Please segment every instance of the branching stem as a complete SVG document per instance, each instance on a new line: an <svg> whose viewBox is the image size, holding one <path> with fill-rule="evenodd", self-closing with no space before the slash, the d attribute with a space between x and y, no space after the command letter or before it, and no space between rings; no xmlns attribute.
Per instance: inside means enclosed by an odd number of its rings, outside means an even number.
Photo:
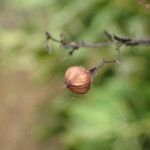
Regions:
<svg viewBox="0 0 150 150"><path fill-rule="evenodd" d="M116 53L116 58L113 60L108 60L104 59L98 64L94 67L89 70L92 76L95 76L97 72L98 71L107 64L113 63L118 64L120 63L120 49L122 45L129 46L136 46L143 45L150 46L150 38L143 39L125 38L120 37L115 35L113 35L105 31L105 35L107 36L108 40L109 41L104 42L92 43L88 43L84 41L74 42L76 41L66 41L61 33L60 40L55 38L48 32L44 33L46 34L46 47L50 52L51 50L48 44L48 40L49 42L50 40L58 43L66 49L69 49L69 55L71 55L78 49L82 47L94 49L95 48L99 48L105 46L115 45Z"/></svg>
<svg viewBox="0 0 150 150"><path fill-rule="evenodd" d="M115 43L119 48L116 49L118 49L122 46L120 45L131 46L146 45L150 45L150 38L144 39L138 39L128 38L124 38L114 35L112 35L107 32L105 32L106 35L109 40L109 41L104 42L92 43L88 43L84 41L74 42L76 41L67 41L64 39L62 33L61 36L60 40L53 37L49 32L45 32L46 36L46 45L47 45L46 47L48 48L48 41L50 41L50 40L61 44L61 46L70 50L69 53L71 56L74 52L74 51L82 47L89 48L99 48L105 46L109 46Z"/></svg>

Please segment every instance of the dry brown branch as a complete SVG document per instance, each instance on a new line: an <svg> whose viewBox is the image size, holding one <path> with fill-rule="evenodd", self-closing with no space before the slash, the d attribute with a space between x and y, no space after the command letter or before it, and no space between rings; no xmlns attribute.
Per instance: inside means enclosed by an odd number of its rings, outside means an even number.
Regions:
<svg viewBox="0 0 150 150"><path fill-rule="evenodd" d="M50 51L51 51L50 47L48 45L48 41L51 41L49 40L62 44L60 45L66 49L67 49L71 50L69 51L69 55L72 55L75 51L76 50L82 47L94 49L92 48L99 48L104 46L108 46L113 44L115 43L116 45L120 45L119 48L121 45L130 46L147 45L150 45L150 38L144 39L125 38L120 37L116 35L112 35L107 32L104 33L106 34L108 39L109 39L109 41L103 42L94 43L90 43L83 41L77 41L79 42L72 41L68 41L64 39L62 33L61 36L60 40L55 38L48 32L46 32L46 48Z"/></svg>
<svg viewBox="0 0 150 150"><path fill-rule="evenodd" d="M48 32L46 32L46 47L50 52L51 50L48 44L49 41L53 41L58 43L63 47L66 49L69 49L69 55L71 55L78 49L82 47L94 49L92 48L99 48L105 46L115 45L116 53L116 58L112 60L108 60L104 59L94 67L89 70L92 75L95 76L98 70L99 70L104 66L107 64L112 63L119 64L120 62L120 48L122 45L129 46L136 46L143 45L150 46L150 38L138 39L130 38L126 38L120 37L114 34L111 34L105 31L105 35L107 36L108 40L109 41L104 42L92 43L88 43L84 41L74 42L76 41L69 41L65 40L62 34L61 35L60 40L55 38Z"/></svg>

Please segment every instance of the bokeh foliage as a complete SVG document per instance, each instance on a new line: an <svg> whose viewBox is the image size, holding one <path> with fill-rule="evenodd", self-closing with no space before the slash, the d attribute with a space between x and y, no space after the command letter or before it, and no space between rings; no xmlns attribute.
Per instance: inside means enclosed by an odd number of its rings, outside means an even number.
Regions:
<svg viewBox="0 0 150 150"><path fill-rule="evenodd" d="M80 96L73 100L70 100L74 95L64 90L64 96L59 90L63 84L63 75L67 67L74 65L82 65L89 68L98 63L103 58L115 57L115 52L114 47L108 47L96 49L86 49L82 48L75 52L73 56L68 57L67 53L68 51L56 44L51 42L52 46L52 53L50 54L44 49L45 39L44 32L48 31L58 39L61 32L70 40L84 40L90 42L103 41L107 40L103 32L105 30L118 35L132 37L146 37L150 36L150 11L140 4L138 0L61 0L6 0L0 2L0 51L1 66L6 71L29 70L33 72L32 81L36 85L48 83L51 87L51 91L47 92L47 97L39 107L35 115L35 126L32 127L33 135L39 143L39 149L42 148L45 150L57 149L72 150L128 150L148 150L150 147L150 57L149 47L123 47L121 55L121 64L118 66L111 65L105 68L99 73L95 79L91 89L86 95Z"/></svg>

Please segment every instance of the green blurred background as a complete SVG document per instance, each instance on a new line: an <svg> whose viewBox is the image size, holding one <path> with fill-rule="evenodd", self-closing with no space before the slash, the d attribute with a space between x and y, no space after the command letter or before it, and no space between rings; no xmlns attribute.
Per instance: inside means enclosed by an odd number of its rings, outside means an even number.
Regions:
<svg viewBox="0 0 150 150"><path fill-rule="evenodd" d="M51 42L52 50L51 55L44 49L45 39L44 31L49 31L54 37L59 38L60 33L64 33L67 39L74 40L84 40L88 42L106 41L107 40L103 32L105 30L123 37L138 37L142 38L150 36L150 13L149 0L144 0L147 5L141 0L59 0L1 0L0 5L0 102L0 150L84 150L146 150L150 149L150 56L150 48L142 46L136 47L122 47L121 51L121 64L117 66L113 65L109 65L102 70L96 77L89 92L87 94L79 96L73 99L74 95L64 88L62 91L63 83L63 75L68 66L81 65L89 69L96 64L103 58L115 58L115 52L114 47L106 47L95 49L88 49L82 48L75 52L73 56L68 57L68 50L64 49L54 42Z"/></svg>

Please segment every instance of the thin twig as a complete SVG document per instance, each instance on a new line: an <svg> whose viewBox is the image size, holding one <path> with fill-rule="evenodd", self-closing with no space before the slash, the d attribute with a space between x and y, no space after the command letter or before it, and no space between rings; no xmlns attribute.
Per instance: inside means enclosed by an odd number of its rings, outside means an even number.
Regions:
<svg viewBox="0 0 150 150"><path fill-rule="evenodd" d="M68 41L64 39L62 33L61 36L60 40L53 37L49 32L45 32L46 36L46 49L47 47L49 49L48 45L48 41L50 41L50 40L61 44L65 49L69 49L70 51L69 50L69 55L71 55L78 49L82 47L89 48L99 48L105 46L109 46L113 44L117 45L118 46L120 47L115 49L120 49L120 48L122 45L129 46L147 45L150 45L150 38L146 39L139 39L127 38L123 38L115 35L111 35L111 34L105 31L105 35L106 35L109 41L104 42L92 43L88 43L84 41L74 42L76 41Z"/></svg>
<svg viewBox="0 0 150 150"><path fill-rule="evenodd" d="M138 39L124 38L119 37L115 35L114 36L114 40L115 40L127 46L132 46L145 45L150 45L150 38L148 39Z"/></svg>
<svg viewBox="0 0 150 150"><path fill-rule="evenodd" d="M92 77L96 76L97 72L107 64L109 64L113 63L117 64L117 59L112 60L108 60L104 59L94 67L89 70L90 73Z"/></svg>
<svg viewBox="0 0 150 150"><path fill-rule="evenodd" d="M88 43L84 41L75 42L73 41L67 41L65 40L63 35L61 34L60 40L57 39L53 37L50 33L46 32L46 46L49 50L48 43L49 40L59 43L65 48L70 50L69 53L69 55L71 55L78 49L82 47L91 48L99 48L104 46L115 45L116 53L116 58L112 60L108 60L104 59L99 63L95 66L89 70L90 74L93 76L95 76L98 71L107 64L113 63L118 64L120 64L120 49L122 45L129 46L130 46L148 45L149 46L150 44L150 38L144 39L138 39L128 38L124 38L114 35L111 34L106 31L105 30L105 35L106 35L109 41L104 42L92 43Z"/></svg>
<svg viewBox="0 0 150 150"><path fill-rule="evenodd" d="M145 45L150 45L150 39L138 39L122 38L115 35L112 35L107 32L105 32L106 36L112 41L112 39L115 43L116 53L116 58L113 60L106 60L104 59L94 67L89 70L89 71L92 76L95 76L98 71L103 67L104 67L104 65L111 63L120 64L120 49L122 45L130 46Z"/></svg>
<svg viewBox="0 0 150 150"><path fill-rule="evenodd" d="M60 45L66 49L67 49L71 50L69 51L69 55L71 55L75 52L74 51L82 47L89 48L93 48L91 49L96 48L97 48L105 46L108 46L112 44L112 42L110 41L104 42L92 43L88 43L84 41L74 42L76 41L68 41L63 38L62 37L62 33L61 35L61 39L59 40L53 37L49 32L45 32L46 38L46 45L47 45L46 47L48 48L48 41L51 41L49 40L62 44Z"/></svg>

